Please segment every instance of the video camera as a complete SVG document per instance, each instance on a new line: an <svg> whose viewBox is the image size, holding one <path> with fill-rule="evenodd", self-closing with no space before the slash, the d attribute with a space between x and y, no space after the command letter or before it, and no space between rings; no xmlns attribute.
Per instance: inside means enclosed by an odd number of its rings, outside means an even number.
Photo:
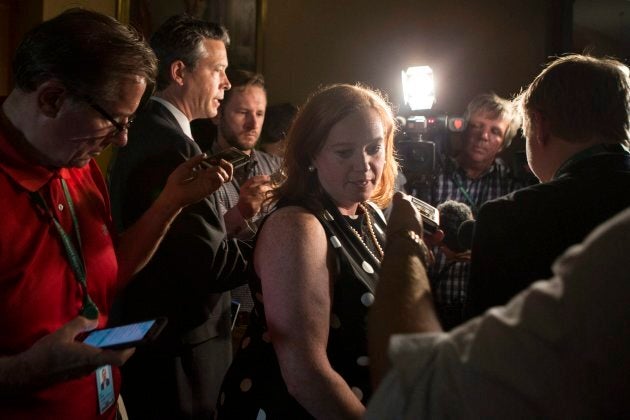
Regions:
<svg viewBox="0 0 630 420"><path fill-rule="evenodd" d="M402 73L402 82L405 105L397 118L400 123L400 129L395 140L397 153L401 159L401 163L404 175L407 179L407 190L416 190L427 187L436 171L436 166L446 158L449 140L451 133L464 131L465 127L465 120L460 117L454 117L432 109L436 99L436 95L432 69L428 66L410 67Z"/></svg>
<svg viewBox="0 0 630 420"><path fill-rule="evenodd" d="M411 188L417 188L422 184L426 184L430 182L432 176L436 173L437 165L444 160L447 153L448 144L451 133L462 132L465 128L465 121L462 117L449 115L431 110L411 111L406 117L397 117L401 124L399 131L395 140L397 153L401 159L401 163L404 175L407 179L407 186Z"/></svg>

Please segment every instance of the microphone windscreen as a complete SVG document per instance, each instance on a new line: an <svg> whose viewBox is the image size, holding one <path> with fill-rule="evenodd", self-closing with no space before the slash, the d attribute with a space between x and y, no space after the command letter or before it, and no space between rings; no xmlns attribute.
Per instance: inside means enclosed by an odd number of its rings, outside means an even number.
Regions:
<svg viewBox="0 0 630 420"><path fill-rule="evenodd" d="M458 230L458 241L461 248L468 250L472 248L473 236L474 236L475 222L474 220L465 220L460 226Z"/></svg>
<svg viewBox="0 0 630 420"><path fill-rule="evenodd" d="M449 248L452 251L457 253L465 251L466 249L460 246L458 238L458 230L462 223L473 218L472 212L469 206L464 203L452 200L448 200L437 206L440 217L440 228L444 233L444 237L442 244Z"/></svg>

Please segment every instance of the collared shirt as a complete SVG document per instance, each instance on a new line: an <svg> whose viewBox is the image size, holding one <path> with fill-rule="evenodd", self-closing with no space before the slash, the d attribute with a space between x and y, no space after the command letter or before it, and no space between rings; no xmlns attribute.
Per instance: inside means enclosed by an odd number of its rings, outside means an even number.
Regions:
<svg viewBox="0 0 630 420"><path fill-rule="evenodd" d="M513 177L508 167L500 159L495 160L488 170L478 178L474 179L468 177L464 169L459 166L455 160L451 159L447 162L446 167L435 179L432 184L429 197L418 197L435 206L449 200L461 202L469 206L475 216L480 208L484 203L524 187L525 183ZM436 261L429 273L439 314L447 329L461 322L461 313L466 297L466 293L470 271L470 262L462 261L447 261L446 255L437 247L433 250Z"/></svg>
<svg viewBox="0 0 630 420"><path fill-rule="evenodd" d="M35 203L33 194L40 193L65 230L74 238L72 222L60 180L65 179L71 195L80 228L82 253L86 268L88 293L100 310L99 328L107 323L108 311L116 292L118 266L111 233L112 227L109 200L104 180L94 160L84 167L53 170L29 161L17 148L0 125L0 206L2 213L0 220L0 355L14 355L26 351L39 339L55 331L78 315L83 305L83 293L68 260L58 233L45 209ZM116 409L112 407L99 417L95 373L71 381L61 382L19 398L0 401L0 419L56 418L114 418ZM119 393L120 379L118 369L114 368L115 393Z"/></svg>
<svg viewBox="0 0 630 420"><path fill-rule="evenodd" d="M507 306L494 308L449 333L396 335L391 338L389 352L392 368L377 390L367 409L366 419L470 418L474 419L533 418L559 419L574 418L624 418L628 416L627 397L630 393L630 330L628 326L630 307L627 303L630 290L626 251L630 246L630 210L627 209L595 230L582 244L571 247L553 265L554 278L536 283L515 297Z"/></svg>
<svg viewBox="0 0 630 420"><path fill-rule="evenodd" d="M152 96L151 99L156 101L160 103L166 107L173 115L177 121L183 132L192 140L194 140L192 134L190 123L188 117L170 102L160 97Z"/></svg>

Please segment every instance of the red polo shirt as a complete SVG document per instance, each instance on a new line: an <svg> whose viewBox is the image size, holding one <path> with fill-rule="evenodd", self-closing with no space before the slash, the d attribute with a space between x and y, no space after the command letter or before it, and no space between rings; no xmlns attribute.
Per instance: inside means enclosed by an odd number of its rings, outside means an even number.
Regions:
<svg viewBox="0 0 630 420"><path fill-rule="evenodd" d="M56 330L79 314L83 300L83 293L66 256L59 234L47 214L33 202L31 193L39 191L67 232L73 235L72 221L59 179L64 178L70 191L79 223L82 243L82 252L86 266L88 291L100 310L99 327L106 325L108 312L116 291L117 261L110 232L113 232L108 194L102 175L94 160L82 168L63 169L52 171L29 160L10 141L6 130L0 126L0 355L13 355L27 350L35 341ZM27 396L10 401L0 400L0 419L59 418L114 418L116 408L111 408L99 417L95 373L85 377L57 384ZM118 370L114 369L116 397L119 391L120 377Z"/></svg>

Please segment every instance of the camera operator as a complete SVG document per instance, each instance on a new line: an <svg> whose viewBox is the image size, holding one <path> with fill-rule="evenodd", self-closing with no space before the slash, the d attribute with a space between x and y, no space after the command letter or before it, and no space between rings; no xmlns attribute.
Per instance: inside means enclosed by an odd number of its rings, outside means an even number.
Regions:
<svg viewBox="0 0 630 420"><path fill-rule="evenodd" d="M525 185L514 177L509 168L496 155L509 146L520 125L520 119L517 115L511 102L493 93L477 95L468 105L464 118L467 124L462 137L461 151L453 158L447 157L442 166L434 176L426 196L419 196L419 198L435 206L449 200L461 201L471 207L475 216L481 205L487 201L509 193Z"/></svg>
<svg viewBox="0 0 630 420"><path fill-rule="evenodd" d="M419 194L419 198L436 207L449 199L469 205L475 217L483 203L509 193L525 186L524 182L517 179L507 165L497 158L498 154L509 146L520 125L520 120L511 102L493 93L477 95L468 105L464 117L467 123L462 139L461 150L454 158L447 157L432 179L425 193ZM436 262L428 274L436 289L435 301L440 313L440 308L449 308L448 312L454 314L462 311L470 270L470 263L467 259L452 261L441 249L435 249ZM450 316L450 321L441 320L447 329L460 323L463 318L456 316Z"/></svg>

